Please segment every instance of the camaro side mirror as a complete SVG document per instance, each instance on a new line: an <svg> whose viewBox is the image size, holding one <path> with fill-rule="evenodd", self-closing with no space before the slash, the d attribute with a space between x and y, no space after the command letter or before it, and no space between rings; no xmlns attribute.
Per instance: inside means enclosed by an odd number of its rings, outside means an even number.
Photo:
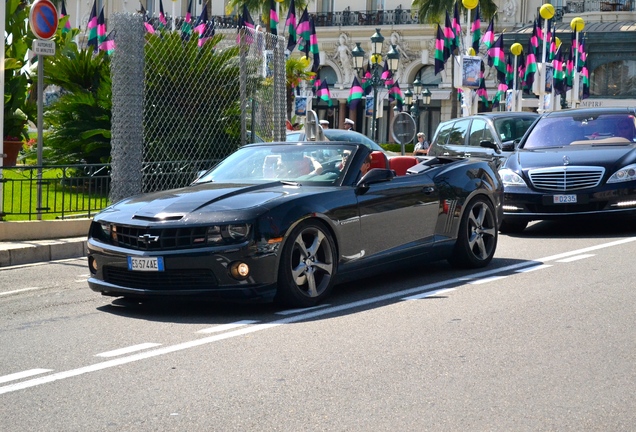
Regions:
<svg viewBox="0 0 636 432"><path fill-rule="evenodd" d="M370 170L361 178L357 184L357 187L361 188L366 189L372 184L390 181L395 177L395 173L393 170L376 168Z"/></svg>

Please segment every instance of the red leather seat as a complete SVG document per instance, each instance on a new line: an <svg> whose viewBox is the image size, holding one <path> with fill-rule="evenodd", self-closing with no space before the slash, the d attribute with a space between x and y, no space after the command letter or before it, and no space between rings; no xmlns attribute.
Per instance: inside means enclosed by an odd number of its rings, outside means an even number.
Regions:
<svg viewBox="0 0 636 432"><path fill-rule="evenodd" d="M419 162L417 158L412 156L396 156L389 160L390 169L394 170L397 176L401 176L406 175L406 171L410 168L415 165Z"/></svg>
<svg viewBox="0 0 636 432"><path fill-rule="evenodd" d="M371 154L371 162L370 169L377 168L388 169L390 168L388 159L384 153L380 151L373 151Z"/></svg>

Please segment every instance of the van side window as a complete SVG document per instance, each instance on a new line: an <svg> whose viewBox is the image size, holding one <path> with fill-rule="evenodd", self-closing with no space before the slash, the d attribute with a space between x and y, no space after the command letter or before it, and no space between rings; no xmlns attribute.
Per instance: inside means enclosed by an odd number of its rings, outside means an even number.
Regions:
<svg viewBox="0 0 636 432"><path fill-rule="evenodd" d="M471 129L469 143L470 146L479 147L482 140L490 141L493 143L498 143L493 137L492 133L486 121L482 119L473 119L471 126Z"/></svg>
<svg viewBox="0 0 636 432"><path fill-rule="evenodd" d="M468 127L471 119L466 119L464 120L460 120L455 123L449 137L448 145L466 145L466 136L468 131Z"/></svg>
<svg viewBox="0 0 636 432"><path fill-rule="evenodd" d="M437 134L436 140L435 140L438 145L446 145L454 122L448 122L450 123L440 125L440 128Z"/></svg>

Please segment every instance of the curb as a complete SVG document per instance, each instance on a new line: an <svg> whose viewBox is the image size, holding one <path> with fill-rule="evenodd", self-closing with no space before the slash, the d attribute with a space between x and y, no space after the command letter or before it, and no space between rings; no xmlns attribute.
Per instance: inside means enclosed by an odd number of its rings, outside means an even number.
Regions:
<svg viewBox="0 0 636 432"><path fill-rule="evenodd" d="M6 242L0 243L0 267L4 267L63 259L74 258L86 256L87 244L86 236L53 240L24 241Z"/></svg>

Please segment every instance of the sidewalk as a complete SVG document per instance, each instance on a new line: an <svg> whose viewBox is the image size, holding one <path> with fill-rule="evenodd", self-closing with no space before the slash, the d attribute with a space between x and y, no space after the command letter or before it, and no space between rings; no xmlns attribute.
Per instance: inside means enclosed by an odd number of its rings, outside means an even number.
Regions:
<svg viewBox="0 0 636 432"><path fill-rule="evenodd" d="M90 219L83 220L10 222L0 221L0 268L11 266L86 256L86 245Z"/></svg>
<svg viewBox="0 0 636 432"><path fill-rule="evenodd" d="M60 239L40 240L14 241L4 242L0 243L0 268L10 266L33 263L86 256L86 236Z"/></svg>

